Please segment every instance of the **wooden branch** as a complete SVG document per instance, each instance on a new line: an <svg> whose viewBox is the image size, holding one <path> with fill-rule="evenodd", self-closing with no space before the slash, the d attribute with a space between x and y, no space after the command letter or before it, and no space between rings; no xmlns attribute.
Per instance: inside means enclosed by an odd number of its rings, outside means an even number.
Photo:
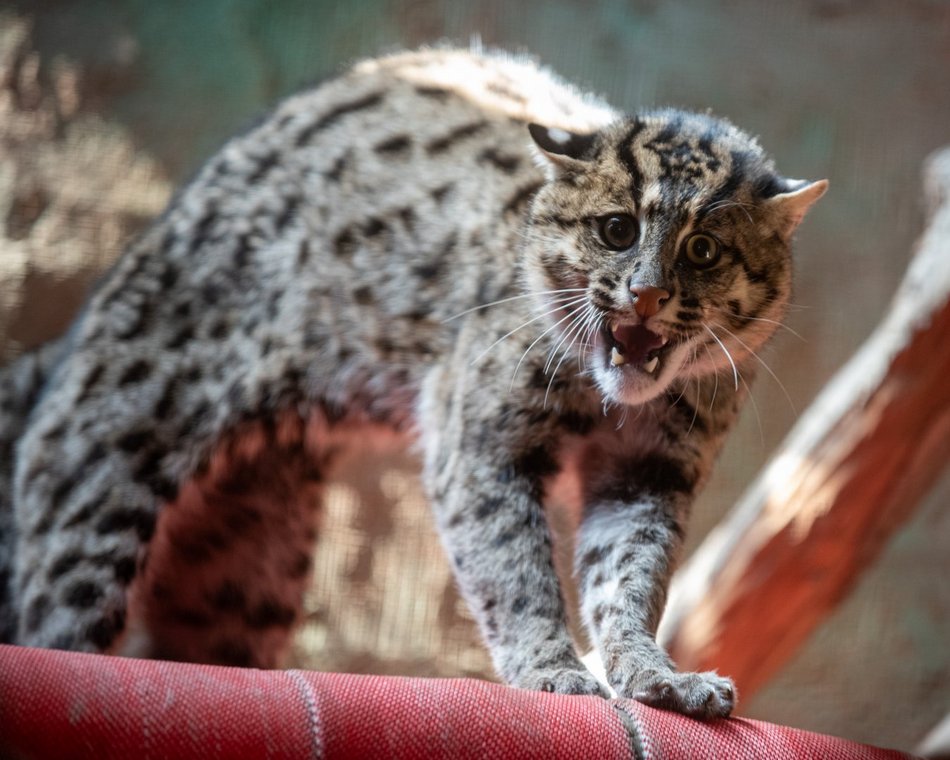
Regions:
<svg viewBox="0 0 950 760"><path fill-rule="evenodd" d="M784 664L811 632L848 593L893 532L906 520L950 460L950 151L946 148L927 162L925 195L931 203L931 218L887 317L863 346L815 400L736 508L712 533L675 578L660 636L680 668L694 670L716 669L735 678L740 692L750 695Z"/></svg>

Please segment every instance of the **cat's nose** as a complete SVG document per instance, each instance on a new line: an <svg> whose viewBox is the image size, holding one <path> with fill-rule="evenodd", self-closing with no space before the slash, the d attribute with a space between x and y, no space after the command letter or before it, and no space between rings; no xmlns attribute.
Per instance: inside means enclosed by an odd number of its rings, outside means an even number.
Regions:
<svg viewBox="0 0 950 760"><path fill-rule="evenodd" d="M635 311L642 319L646 319L655 315L670 298L670 294L667 290L653 286L631 283L629 289L633 299Z"/></svg>

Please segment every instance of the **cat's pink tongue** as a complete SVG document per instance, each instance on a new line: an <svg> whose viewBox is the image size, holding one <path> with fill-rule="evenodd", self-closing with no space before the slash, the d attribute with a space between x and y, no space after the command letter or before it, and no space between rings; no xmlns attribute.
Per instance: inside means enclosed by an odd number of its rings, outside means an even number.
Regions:
<svg viewBox="0 0 950 760"><path fill-rule="evenodd" d="M611 329L611 335L619 350L627 362L634 363L639 363L652 351L661 347L667 342L664 338L641 325L616 324Z"/></svg>

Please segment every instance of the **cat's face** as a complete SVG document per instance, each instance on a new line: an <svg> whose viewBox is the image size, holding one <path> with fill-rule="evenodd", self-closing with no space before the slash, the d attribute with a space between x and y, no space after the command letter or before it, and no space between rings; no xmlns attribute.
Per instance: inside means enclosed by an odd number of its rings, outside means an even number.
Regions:
<svg viewBox="0 0 950 760"><path fill-rule="evenodd" d="M659 395L676 379L723 371L733 372L733 364L759 348L774 331L786 308L791 282L790 236L808 208L825 191L827 184L789 181L777 176L755 141L728 123L703 115L666 111L622 121L594 135L579 135L532 125L530 129L550 179L535 197L530 213L525 258L526 283L551 312L558 351L575 353L610 402L637 404Z"/></svg>

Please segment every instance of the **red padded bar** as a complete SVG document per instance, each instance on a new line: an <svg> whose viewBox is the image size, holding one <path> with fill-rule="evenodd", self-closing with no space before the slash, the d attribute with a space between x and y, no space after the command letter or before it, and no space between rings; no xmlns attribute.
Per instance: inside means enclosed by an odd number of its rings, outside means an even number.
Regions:
<svg viewBox="0 0 950 760"><path fill-rule="evenodd" d="M739 719L703 723L630 701L533 693L481 681L384 677L216 667L0 646L0 758L195 758L199 760L257 758L553 758L768 758L865 759L902 758L903 754L758 721Z"/></svg>

